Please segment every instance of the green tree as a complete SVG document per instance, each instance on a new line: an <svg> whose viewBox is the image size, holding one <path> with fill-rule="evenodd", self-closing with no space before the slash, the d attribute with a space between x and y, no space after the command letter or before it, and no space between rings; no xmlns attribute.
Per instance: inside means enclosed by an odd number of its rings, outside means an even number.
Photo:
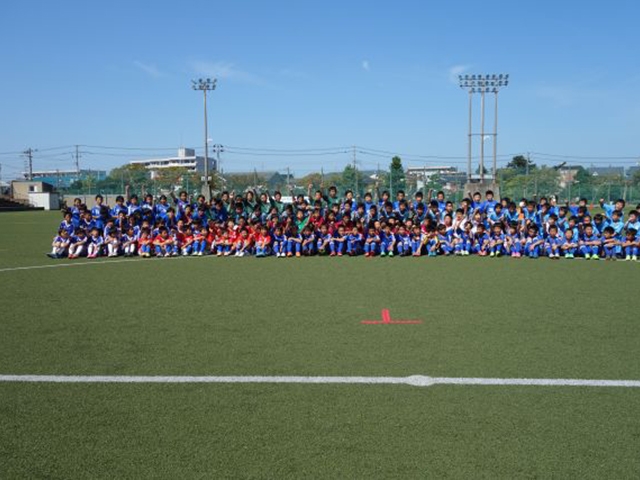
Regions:
<svg viewBox="0 0 640 480"><path fill-rule="evenodd" d="M389 170L390 180L392 195L394 195L400 190L405 190L406 179L404 170L400 156L394 156L391 161Z"/></svg>
<svg viewBox="0 0 640 480"><path fill-rule="evenodd" d="M363 176L361 172L357 170L350 164L348 164L343 171L340 181L340 186L343 191L350 190L354 191L355 195L359 195L363 188Z"/></svg>
<svg viewBox="0 0 640 480"><path fill-rule="evenodd" d="M517 171L519 173L524 173L527 169L527 165L529 168L529 170L536 168L535 164L528 159L524 155L519 155L513 157L511 161L507 164L506 168Z"/></svg>

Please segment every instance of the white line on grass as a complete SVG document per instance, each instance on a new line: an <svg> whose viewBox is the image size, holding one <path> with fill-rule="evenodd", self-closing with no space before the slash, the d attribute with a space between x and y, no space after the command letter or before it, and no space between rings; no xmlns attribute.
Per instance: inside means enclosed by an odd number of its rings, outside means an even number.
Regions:
<svg viewBox="0 0 640 480"><path fill-rule="evenodd" d="M113 259L108 259L95 261L91 261L68 263L63 263L17 267L11 267L0 269L0 273L13 271L28 270L54 268L93 265L106 265L111 264L142 261L143 259L139 257L135 257L134 258L111 260ZM202 259L204 257L184 256L181 255L176 257L159 258L154 260L148 259L145 261L152 263L163 260L172 260L188 258L198 258ZM217 257L214 255L207 255L206 257Z"/></svg>
<svg viewBox="0 0 640 480"><path fill-rule="evenodd" d="M454 377L433 377L418 375L406 377L374 377L352 376L133 376L49 375L0 375L0 382L43 383L211 383L228 384L232 383L249 384L253 383L270 384L374 384L407 385L425 387L436 385L470 385L493 386L548 386L571 387L613 387L640 388L640 380L607 380L585 379L541 379L519 378L476 378Z"/></svg>

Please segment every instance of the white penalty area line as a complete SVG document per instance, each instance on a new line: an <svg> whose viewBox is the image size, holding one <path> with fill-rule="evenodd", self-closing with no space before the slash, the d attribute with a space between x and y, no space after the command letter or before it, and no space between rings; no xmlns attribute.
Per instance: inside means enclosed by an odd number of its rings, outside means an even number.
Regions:
<svg viewBox="0 0 640 480"><path fill-rule="evenodd" d="M190 258L196 258L217 257L214 255L208 255L203 257L197 256L188 256L181 255L174 257L159 258L153 257L153 260L149 259L145 259L138 257L123 259L107 259L95 261L74 262L66 263L62 263L17 267L0 268L0 273L5 272L28 270L43 269L69 267L77 266L100 265L107 265L121 263L134 263L146 260L145 263L154 263L163 260L172 260Z"/></svg>
<svg viewBox="0 0 640 480"><path fill-rule="evenodd" d="M441 377L417 375L405 377L326 376L139 376L45 375L0 375L0 383L110 383L179 384L209 383L218 384L356 384L379 385L405 385L421 387L427 387L435 385L516 386L577 387L609 387L640 388L640 380L560 379L504 378Z"/></svg>

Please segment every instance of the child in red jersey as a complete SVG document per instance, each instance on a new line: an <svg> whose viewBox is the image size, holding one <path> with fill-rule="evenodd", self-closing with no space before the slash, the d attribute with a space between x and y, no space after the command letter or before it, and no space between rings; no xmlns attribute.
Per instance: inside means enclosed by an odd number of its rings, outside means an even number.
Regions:
<svg viewBox="0 0 640 480"><path fill-rule="evenodd" d="M260 257L269 256L270 252L271 237L266 226L262 226L255 240L256 257Z"/></svg>

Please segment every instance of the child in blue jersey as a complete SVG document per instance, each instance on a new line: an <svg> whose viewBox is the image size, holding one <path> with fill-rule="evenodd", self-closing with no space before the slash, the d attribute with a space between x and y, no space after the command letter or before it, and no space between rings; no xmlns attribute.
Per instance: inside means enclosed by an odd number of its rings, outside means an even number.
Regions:
<svg viewBox="0 0 640 480"><path fill-rule="evenodd" d="M330 250L330 246L332 235L329 233L327 225L324 224L320 226L320 229L317 235L317 243L316 250L319 255L323 255L327 254Z"/></svg>
<svg viewBox="0 0 640 480"><path fill-rule="evenodd" d="M371 226L368 229L366 237L363 248L365 257L374 257L379 250L381 241L380 236L378 232L375 227Z"/></svg>
<svg viewBox="0 0 640 480"><path fill-rule="evenodd" d="M74 259L86 255L86 251L88 238L84 230L80 228L76 228L73 236L71 236L71 241L69 247L69 258Z"/></svg>
<svg viewBox="0 0 640 480"><path fill-rule="evenodd" d="M472 244L472 232L471 234L472 226L470 222L464 222L461 228L456 229L454 235L454 255L466 256L470 255Z"/></svg>
<svg viewBox="0 0 640 480"><path fill-rule="evenodd" d="M361 233L359 232L358 227L353 226L351 233L348 235L347 244L347 254L351 256L355 256L359 254L362 248L363 237Z"/></svg>
<svg viewBox="0 0 640 480"><path fill-rule="evenodd" d="M506 253L505 242L505 236L503 232L502 225L498 223L493 225L490 235L489 250L489 257L499 257Z"/></svg>
<svg viewBox="0 0 640 480"><path fill-rule="evenodd" d="M485 229L484 224L480 223L481 224L476 225L476 230L473 236L472 251L479 256L487 256L490 245L490 236L486 233Z"/></svg>
<svg viewBox="0 0 640 480"><path fill-rule="evenodd" d="M624 230L627 231L630 229L634 229L638 233L640 230L640 214L637 210L633 210L629 212L627 221L624 225Z"/></svg>
<svg viewBox="0 0 640 480"><path fill-rule="evenodd" d="M306 225L302 231L302 237L301 250L303 255L308 256L315 254L315 249L316 237L312 227L310 225Z"/></svg>
<svg viewBox="0 0 640 480"><path fill-rule="evenodd" d="M390 257L393 257L396 243L396 238L391 229L391 225L386 224L383 229L381 236L380 252L380 256L383 257L387 255Z"/></svg>
<svg viewBox="0 0 640 480"><path fill-rule="evenodd" d="M556 225L551 225L549 229L548 235L545 241L544 245L547 256L551 259L559 259L560 255L561 247L563 240L558 234L558 229Z"/></svg>
<svg viewBox="0 0 640 480"><path fill-rule="evenodd" d="M527 234L524 247L526 255L530 258L535 259L539 257L544 244L544 238L540 235L539 235L537 226L535 224L531 224L527 229Z"/></svg>
<svg viewBox="0 0 640 480"><path fill-rule="evenodd" d="M505 236L505 252L513 258L520 258L522 254L522 241L520 233L518 231L518 224L514 222L509 224L507 233Z"/></svg>
<svg viewBox="0 0 640 480"><path fill-rule="evenodd" d="M569 259L573 259L578 251L579 245L577 237L574 237L574 231L571 229L567 229L564 233L563 241L560 248L565 258Z"/></svg>
<svg viewBox="0 0 640 480"><path fill-rule="evenodd" d="M438 255L442 255L449 256L453 251L452 237L450 233L447 229L446 225L442 224L437 227L435 239L436 241L434 252Z"/></svg>
<svg viewBox="0 0 640 480"><path fill-rule="evenodd" d="M612 220L612 215L614 211L622 212L624 210L626 203L623 199L616 200L615 204L610 204L612 203L606 204L604 203L604 199L601 198L599 203L604 211L606 216L607 220Z"/></svg>
<svg viewBox="0 0 640 480"><path fill-rule="evenodd" d="M278 226L274 229L272 237L273 244L272 248L274 253L276 257L282 257L286 256L286 244L287 242L284 234L283 233L282 228Z"/></svg>
<svg viewBox="0 0 640 480"><path fill-rule="evenodd" d="M68 210L64 212L63 220L60 224L58 231L63 229L66 230L70 237L74 232L75 230L75 226L72 217L72 213Z"/></svg>
<svg viewBox="0 0 640 480"><path fill-rule="evenodd" d="M406 256L411 254L411 240L410 235L404 225L399 225L396 235L396 244L399 256Z"/></svg>
<svg viewBox="0 0 640 480"><path fill-rule="evenodd" d="M93 220L91 212L87 211L86 211L80 221L78 226L84 229L86 234L90 236L90 233L96 225L94 221Z"/></svg>
<svg viewBox="0 0 640 480"><path fill-rule="evenodd" d="M616 237L614 227L608 226L603 230L602 243L602 248L604 256L606 260L615 260L616 258L617 249L619 242Z"/></svg>
<svg viewBox="0 0 640 480"><path fill-rule="evenodd" d="M54 238L52 244L52 249L51 253L47 254L50 258L58 259L66 257L68 254L70 242L71 241L69 235L68 231L65 229L59 229L58 234Z"/></svg>
<svg viewBox="0 0 640 480"><path fill-rule="evenodd" d="M291 257L295 255L296 257L300 257L301 253L302 235L299 233L298 228L294 223L290 229L286 236L287 240L286 255L287 257Z"/></svg>
<svg viewBox="0 0 640 480"><path fill-rule="evenodd" d="M584 231L579 242L579 252L588 260L593 258L595 260L599 259L601 240L595 232L593 227L590 223L584 226Z"/></svg>
<svg viewBox="0 0 640 480"><path fill-rule="evenodd" d="M344 228L341 224L334 233L330 242L330 256L342 256L344 251L346 250L346 244L347 238Z"/></svg>
<svg viewBox="0 0 640 480"><path fill-rule="evenodd" d="M114 227L114 229L110 230L108 234L104 236L104 241L106 245L107 249L107 257L117 257L119 254L120 244L120 240L117 232Z"/></svg>
<svg viewBox="0 0 640 480"><path fill-rule="evenodd" d="M94 227L91 231L88 240L88 258L95 258L101 255L104 244L104 239L100 234L98 228Z"/></svg>
<svg viewBox="0 0 640 480"><path fill-rule="evenodd" d="M592 224L594 231L595 234L601 236L603 233L604 229L607 225L605 221L604 217L602 214L598 213L599 214L594 215Z"/></svg>
<svg viewBox="0 0 640 480"><path fill-rule="evenodd" d="M635 228L629 228L626 232L626 237L621 245L623 252L626 261L634 260L635 262L638 258L638 254L639 248L640 243L637 238L638 232Z"/></svg>
<svg viewBox="0 0 640 480"><path fill-rule="evenodd" d="M424 242L424 237L421 230L420 226L414 225L412 228L410 238L411 244L411 248L412 256L417 257L422 256L422 250Z"/></svg>
<svg viewBox="0 0 640 480"><path fill-rule="evenodd" d="M138 239L138 235L136 234L134 226L130 225L122 236L122 248L125 257L130 257L135 255L136 253Z"/></svg>
<svg viewBox="0 0 640 480"><path fill-rule="evenodd" d="M110 213L111 217L113 218L117 218L122 211L125 215L127 214L127 210L125 206L124 205L124 197L120 195L116 197L115 201L115 205L111 208Z"/></svg>
<svg viewBox="0 0 640 480"><path fill-rule="evenodd" d="M103 199L102 195L96 195L95 200L95 204L91 211L91 215L95 225L100 231L104 227L104 223L108 215L108 209L103 203Z"/></svg>

